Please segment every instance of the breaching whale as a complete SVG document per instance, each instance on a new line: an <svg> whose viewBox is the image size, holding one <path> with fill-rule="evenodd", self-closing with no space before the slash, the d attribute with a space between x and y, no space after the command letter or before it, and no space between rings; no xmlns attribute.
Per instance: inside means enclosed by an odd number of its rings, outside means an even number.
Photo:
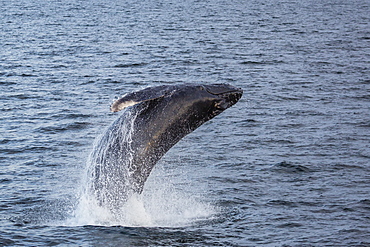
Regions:
<svg viewBox="0 0 370 247"><path fill-rule="evenodd" d="M89 169L90 183L89 188L100 205L107 208L113 212L117 211L127 201L128 197L134 193L140 194L143 190L144 184L157 161L173 146L185 136L206 122L236 103L241 97L244 92L240 89L227 84L211 84L207 85L195 84L182 84L178 85L165 85L146 88L139 91L127 94L114 102L111 106L111 111L115 112L125 109L120 117L112 123L102 135L90 157L91 164Z"/></svg>

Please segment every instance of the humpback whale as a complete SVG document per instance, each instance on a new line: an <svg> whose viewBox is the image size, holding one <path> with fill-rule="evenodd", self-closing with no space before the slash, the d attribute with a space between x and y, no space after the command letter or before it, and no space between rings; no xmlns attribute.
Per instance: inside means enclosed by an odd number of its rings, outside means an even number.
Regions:
<svg viewBox="0 0 370 247"><path fill-rule="evenodd" d="M243 91L239 88L226 84L181 84L179 85L165 85L146 88L136 92L126 94L111 105L111 111L116 112L124 110L121 116L110 125L97 142L90 157L89 178L90 184L88 186L98 203L112 212L117 212L132 194L136 193L140 194L143 190L145 182L156 164L167 151L185 136L206 122L233 105L241 98Z"/></svg>

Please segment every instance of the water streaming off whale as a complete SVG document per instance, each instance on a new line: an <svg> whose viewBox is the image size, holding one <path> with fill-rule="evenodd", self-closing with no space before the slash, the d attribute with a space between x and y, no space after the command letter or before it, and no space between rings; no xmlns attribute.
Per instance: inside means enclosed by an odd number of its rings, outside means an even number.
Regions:
<svg viewBox="0 0 370 247"><path fill-rule="evenodd" d="M98 201L102 207L111 210L116 214L119 214L120 209L132 193L132 189L134 185L132 180L133 152L131 145L132 141L132 135L135 130L133 126L137 113L130 108L123 113L124 116L117 119L98 139L89 158L87 172L87 185L86 192ZM113 155L106 155L110 148L116 149ZM121 152L121 150L125 150L125 152ZM115 165L119 162L119 166Z"/></svg>
<svg viewBox="0 0 370 247"><path fill-rule="evenodd" d="M204 200L180 190L176 190L167 175L161 174L167 172L159 167L148 181L146 188L141 195L134 192L137 186L132 178L133 160L132 137L135 132L134 123L140 111L130 108L124 110L121 117L114 121L96 140L86 166L86 173L80 198L74 217L68 221L67 225L114 225L137 226L184 226L200 220L208 219L217 212L216 208ZM114 156L107 156L106 152L113 145L118 145ZM115 166L118 160L121 166ZM122 150L127 150L127 152L117 152Z"/></svg>

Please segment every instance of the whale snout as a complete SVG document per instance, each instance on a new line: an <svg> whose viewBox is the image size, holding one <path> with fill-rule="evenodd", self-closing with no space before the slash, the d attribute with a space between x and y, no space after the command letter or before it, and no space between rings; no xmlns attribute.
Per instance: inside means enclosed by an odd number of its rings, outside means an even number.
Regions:
<svg viewBox="0 0 370 247"><path fill-rule="evenodd" d="M207 92L217 97L218 98L218 102L216 103L216 107L222 110L224 110L230 107L239 101L243 94L243 90L240 88L235 87L228 84L214 84L210 85L205 85L204 87Z"/></svg>

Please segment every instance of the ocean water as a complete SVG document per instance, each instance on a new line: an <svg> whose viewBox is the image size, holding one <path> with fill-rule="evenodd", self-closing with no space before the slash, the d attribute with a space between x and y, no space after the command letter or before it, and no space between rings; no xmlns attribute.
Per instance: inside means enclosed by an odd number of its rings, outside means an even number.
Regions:
<svg viewBox="0 0 370 247"><path fill-rule="evenodd" d="M317 1L208 0L160 1L147 0L139 1L96 0L86 1L9 0L0 2L0 41L0 246L370 246L370 2L366 0L352 1L331 0ZM244 89L243 98L234 106L202 126L174 146L156 166L145 186L143 194L132 199L126 204L127 218L119 220L110 217L81 195L89 155L94 146L94 141L118 115L109 112L110 103L123 94L147 87L176 83L228 83Z"/></svg>

